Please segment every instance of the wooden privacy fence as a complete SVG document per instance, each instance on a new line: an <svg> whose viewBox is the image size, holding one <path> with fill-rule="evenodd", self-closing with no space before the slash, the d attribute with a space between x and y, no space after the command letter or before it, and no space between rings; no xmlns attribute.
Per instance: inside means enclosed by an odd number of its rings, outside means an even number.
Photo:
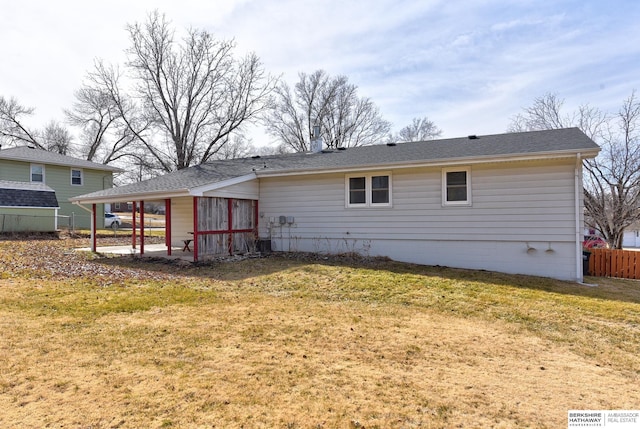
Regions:
<svg viewBox="0 0 640 429"><path fill-rule="evenodd" d="M589 260L589 275L595 276L634 279L640 279L640 251L634 251L614 249L591 249L591 254Z"/></svg>

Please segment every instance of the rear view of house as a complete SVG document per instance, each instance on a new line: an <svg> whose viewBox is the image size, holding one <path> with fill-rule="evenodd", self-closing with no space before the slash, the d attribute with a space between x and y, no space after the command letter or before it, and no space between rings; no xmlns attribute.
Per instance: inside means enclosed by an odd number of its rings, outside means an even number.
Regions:
<svg viewBox="0 0 640 429"><path fill-rule="evenodd" d="M249 233L270 245L271 250L333 253L356 252L373 256L386 256L399 261L537 275L572 280L582 280L583 191L582 186L582 160L598 155L599 147L577 128L469 137L410 143L393 144L211 162L147 181L73 198L76 203L94 204L118 199L136 201L164 200L167 208L167 244L169 253L186 238L193 238L193 260L240 250L238 237Z"/></svg>

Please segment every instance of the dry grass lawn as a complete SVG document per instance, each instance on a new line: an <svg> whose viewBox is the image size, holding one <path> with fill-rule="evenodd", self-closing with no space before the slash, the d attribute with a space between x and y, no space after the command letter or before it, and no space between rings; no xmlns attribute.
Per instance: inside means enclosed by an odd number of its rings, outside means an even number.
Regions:
<svg viewBox="0 0 640 429"><path fill-rule="evenodd" d="M281 256L195 266L78 254L69 249L86 246L86 239L0 240L0 427L41 428L472 428L565 428L568 409L639 409L640 398L640 282L590 278L601 285L594 288L540 278L401 264L388 261L347 261Z"/></svg>

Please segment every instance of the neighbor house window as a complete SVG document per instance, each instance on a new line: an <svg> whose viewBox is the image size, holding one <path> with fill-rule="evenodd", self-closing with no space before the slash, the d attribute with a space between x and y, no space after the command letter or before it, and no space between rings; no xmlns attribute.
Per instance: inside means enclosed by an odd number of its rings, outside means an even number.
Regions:
<svg viewBox="0 0 640 429"><path fill-rule="evenodd" d="M71 184L74 185L81 186L83 183L83 174L82 170L78 169L71 169Z"/></svg>
<svg viewBox="0 0 640 429"><path fill-rule="evenodd" d="M31 182L39 182L44 183L44 178L45 172L44 165L36 164L31 164L30 174L31 178Z"/></svg>
<svg viewBox="0 0 640 429"><path fill-rule="evenodd" d="M449 168L443 170L443 187L442 191L443 197L443 205L471 205L470 167L466 167L464 168Z"/></svg>
<svg viewBox="0 0 640 429"><path fill-rule="evenodd" d="M391 176L388 172L383 174L378 173L374 174L350 175L346 177L346 185L347 189L346 196L346 203L347 207L366 207L387 206L391 206Z"/></svg>

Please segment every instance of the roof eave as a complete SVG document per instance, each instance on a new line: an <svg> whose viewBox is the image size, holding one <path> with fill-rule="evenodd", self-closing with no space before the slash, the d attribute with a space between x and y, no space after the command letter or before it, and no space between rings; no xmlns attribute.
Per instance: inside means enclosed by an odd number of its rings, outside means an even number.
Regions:
<svg viewBox="0 0 640 429"><path fill-rule="evenodd" d="M94 204L129 201L145 201L161 200L170 198L185 197L191 196L191 195L188 189L180 189L182 190L144 192L106 195L93 197L88 195L87 197L79 196L69 198L69 201L73 203L84 204Z"/></svg>

